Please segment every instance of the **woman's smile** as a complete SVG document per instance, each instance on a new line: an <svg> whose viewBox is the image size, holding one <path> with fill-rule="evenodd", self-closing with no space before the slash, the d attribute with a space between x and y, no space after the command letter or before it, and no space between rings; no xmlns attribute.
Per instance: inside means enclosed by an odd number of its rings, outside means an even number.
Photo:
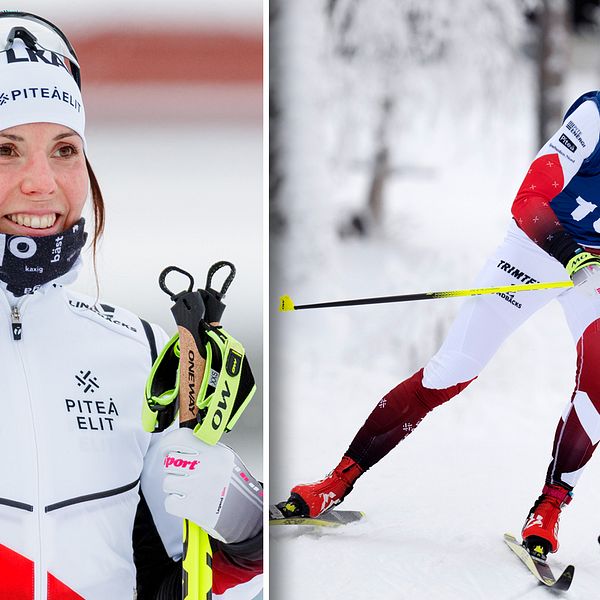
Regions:
<svg viewBox="0 0 600 600"><path fill-rule="evenodd" d="M14 223L27 228L42 230L52 228L57 219L57 213L51 212L42 214L20 213L6 215L6 217Z"/></svg>

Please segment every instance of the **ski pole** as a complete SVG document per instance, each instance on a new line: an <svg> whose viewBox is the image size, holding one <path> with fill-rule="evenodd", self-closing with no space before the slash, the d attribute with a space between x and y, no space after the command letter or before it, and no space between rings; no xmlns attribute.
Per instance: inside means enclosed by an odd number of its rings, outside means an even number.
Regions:
<svg viewBox="0 0 600 600"><path fill-rule="evenodd" d="M366 305L424 300L442 298L463 297L501 293L509 293L572 287L573 283L569 281L538 283L494 287L436 292L427 292L412 294L365 298L298 305L295 305L289 295L280 296L279 312L285 312L306 309Z"/></svg>
<svg viewBox="0 0 600 600"><path fill-rule="evenodd" d="M171 309L179 331L180 362L179 413L180 427L194 428L197 423L197 412L196 399L198 384L202 381L206 360L202 353L204 344L200 337L201 321L207 322L214 326L218 326L225 307L222 301L228 288L235 276L235 268L232 263L221 261L210 268L207 278L206 290L192 291L194 284L193 277L185 271L176 267L166 267L159 277L159 285L171 298L175 303ZM182 594L183 600L209 600L212 596L212 553L208 534L193 522L185 519L183 523ZM165 278L173 270L186 276L190 282L188 289L178 294L174 294L166 287ZM229 267L230 272L219 292L211 288L212 278L221 267Z"/></svg>

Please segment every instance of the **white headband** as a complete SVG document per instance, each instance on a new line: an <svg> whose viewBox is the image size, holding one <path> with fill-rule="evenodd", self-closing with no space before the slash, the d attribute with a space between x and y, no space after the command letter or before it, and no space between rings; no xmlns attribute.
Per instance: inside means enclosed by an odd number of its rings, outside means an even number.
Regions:
<svg viewBox="0 0 600 600"><path fill-rule="evenodd" d="M21 40L15 40L12 49L0 53L0 131L18 125L40 122L45 122L63 125L75 131L81 138L85 146L85 115L81 93L73 77L64 66L61 57L48 51L38 50L34 52L27 49Z"/></svg>

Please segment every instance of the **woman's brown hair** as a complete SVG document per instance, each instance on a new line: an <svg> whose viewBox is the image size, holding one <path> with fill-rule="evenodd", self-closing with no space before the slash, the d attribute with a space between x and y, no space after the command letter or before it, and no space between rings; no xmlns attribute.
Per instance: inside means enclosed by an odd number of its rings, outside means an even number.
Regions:
<svg viewBox="0 0 600 600"><path fill-rule="evenodd" d="M90 182L94 220L94 232L92 246L93 262L97 289L98 287L98 281L96 267L96 259L97 247L104 230L105 220L105 210L104 201L98 181L86 156L86 166Z"/></svg>

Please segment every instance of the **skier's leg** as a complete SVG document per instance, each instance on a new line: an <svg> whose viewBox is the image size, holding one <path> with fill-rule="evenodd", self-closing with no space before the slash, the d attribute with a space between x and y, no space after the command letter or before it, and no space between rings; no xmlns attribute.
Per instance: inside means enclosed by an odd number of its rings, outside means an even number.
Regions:
<svg viewBox="0 0 600 600"><path fill-rule="evenodd" d="M600 440L600 380L598 368L600 364L600 320L596 320L588 326L577 344L577 368L576 385L571 401L559 422L555 436L552 455L553 459L547 471L546 484L559 484L570 490L575 486Z"/></svg>
<svg viewBox="0 0 600 600"><path fill-rule="evenodd" d="M377 462L409 434L432 409L447 401L465 388L480 372L507 337L534 313L558 295L561 290L546 290L533 293L493 295L473 297L466 301L453 324L443 345L425 367L398 385L381 399L354 438L338 466L324 479L315 483L295 486L287 505L290 513L315 516L339 503L351 490L357 478ZM487 287L537 281L558 281L565 276L563 267L513 226L509 231L504 242L488 262L476 280L476 287Z"/></svg>
<svg viewBox="0 0 600 600"><path fill-rule="evenodd" d="M576 384L571 400L559 421L555 434L551 462L547 471L545 484L542 493L528 514L522 534L528 548L533 555L543 556L558 549L558 525L561 509L570 502L573 489L600 440L600 379L598 375L598 365L600 361L600 303L593 301L574 289L563 295L561 300L572 334L577 343L577 361Z"/></svg>
<svg viewBox="0 0 600 600"><path fill-rule="evenodd" d="M518 294L497 294L470 298L462 307L441 348L422 370L400 384L383 397L356 435L346 453L365 471L375 464L410 433L431 410L449 400L468 386L479 374L507 337L539 309L564 290L545 290L537 292ZM481 272L476 281L477 288L536 281L558 281L565 277L564 267L544 252L513 225L503 243Z"/></svg>

